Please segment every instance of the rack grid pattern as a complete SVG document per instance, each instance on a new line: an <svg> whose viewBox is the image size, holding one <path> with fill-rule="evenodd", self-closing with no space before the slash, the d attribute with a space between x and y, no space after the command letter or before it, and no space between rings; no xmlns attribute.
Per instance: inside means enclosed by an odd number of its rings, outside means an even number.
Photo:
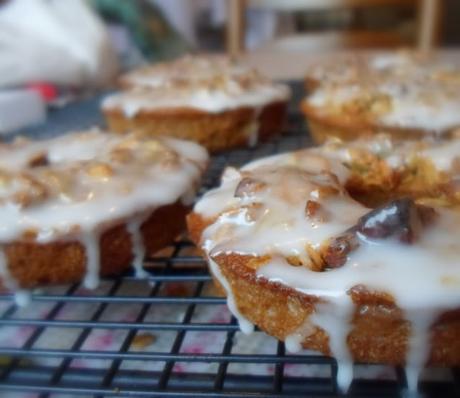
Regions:
<svg viewBox="0 0 460 398"><path fill-rule="evenodd" d="M340 395L336 382L337 365L333 359L309 352L293 355L286 353L284 344L257 331L255 337L245 338L239 331L235 319L230 316L225 306L225 299L214 292L206 265L186 237L182 237L171 247L161 252L158 257L145 259L145 267L150 275L147 280L138 280L131 273L117 278L103 280L101 288L93 292L84 290L78 285L55 288L35 293L31 305L25 309L17 307L7 294L0 295L0 396L68 397L79 396L104 397L305 397L310 396L333 397ZM256 148L233 151L214 157L204 181L202 192L217 184L222 168L228 164L238 166L258 157L308 146L310 142L300 115L291 111L286 134ZM376 377L380 368L374 365L356 364L355 370L363 369L362 375L354 378L348 397L383 397L406 396L406 380L402 369L385 367L382 371L384 378ZM460 397L460 373L458 369L442 369L434 372L435 376L420 383L423 397ZM118 337L116 348L102 349L87 343L102 334L102 330ZM191 336L203 343L203 339L210 342L210 352L196 352L183 350ZM19 343L6 344L1 336L8 333L20 336ZM127 314L126 318L113 316L121 312ZM368 369L378 370L369 376ZM206 318L210 312L215 318Z"/></svg>

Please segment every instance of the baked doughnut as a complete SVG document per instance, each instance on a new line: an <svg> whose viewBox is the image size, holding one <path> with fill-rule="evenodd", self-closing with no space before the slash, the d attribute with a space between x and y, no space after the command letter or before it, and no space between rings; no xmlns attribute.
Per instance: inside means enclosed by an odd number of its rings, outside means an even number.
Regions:
<svg viewBox="0 0 460 398"><path fill-rule="evenodd" d="M364 135L373 135L379 132L391 133L395 138L418 139L424 136L433 136L444 137L449 136L453 129L460 126L460 114L456 111L460 104L460 66L434 55L426 56L412 52L397 52L375 55L358 55L326 60L324 64L313 67L306 79L307 87L310 91L300 106L308 121L311 133L316 142L322 143L329 137L336 137L346 140L352 140Z"/></svg>
<svg viewBox="0 0 460 398"><path fill-rule="evenodd" d="M225 78L246 79L252 75L258 73L252 69L236 62L231 62L228 57L221 55L209 55L186 55L169 62L162 62L143 66L136 69L121 76L119 80L120 86L124 89L128 89L137 87L146 88L155 88L169 86L194 85L208 84L212 81L216 82Z"/></svg>
<svg viewBox="0 0 460 398"><path fill-rule="evenodd" d="M192 238L203 250L215 280L226 292L228 305L244 332L250 333L254 325L285 342L288 350L295 351L302 347L317 350L336 358L339 366L338 383L345 391L352 378L352 361L406 365L409 387L416 388L418 371L426 364L456 366L460 364L460 250L458 239L460 223L458 178L459 174L460 140L438 143L409 141L396 145L386 136L379 136L371 140L361 140L346 144L336 142L323 146L256 160L239 170L230 167L225 170L220 186L205 194L188 217L188 227ZM372 208L362 205L367 194Z"/></svg>
<svg viewBox="0 0 460 398"><path fill-rule="evenodd" d="M142 261L146 253L152 254L172 241L185 225L185 215L191 203L207 161L206 151L197 144L169 138L150 138L134 133L123 135L108 134L95 129L39 141L18 140L0 146L0 217L2 221L0 228L0 275L2 284L9 289L20 293L27 289L48 284L70 283L82 280L87 288L97 287L99 275L120 273L132 265L138 274L142 273ZM24 294L17 294L18 299L24 298Z"/></svg>
<svg viewBox="0 0 460 398"><path fill-rule="evenodd" d="M214 152L240 146L254 145L259 139L263 140L282 130L290 92L288 86L273 83L254 70L231 62L228 58L216 56L188 56L172 62L149 66L133 72L121 78L121 85L127 90L110 95L103 100L102 109L110 128L118 133L133 129L141 130L153 135L166 135L196 141Z"/></svg>

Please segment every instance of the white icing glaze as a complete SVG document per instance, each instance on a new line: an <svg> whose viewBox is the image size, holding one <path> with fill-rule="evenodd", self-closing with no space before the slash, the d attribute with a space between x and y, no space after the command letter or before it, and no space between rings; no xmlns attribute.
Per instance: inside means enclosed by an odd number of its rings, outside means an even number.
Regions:
<svg viewBox="0 0 460 398"><path fill-rule="evenodd" d="M169 138L147 138L133 134L123 135L109 134L94 130L88 132L71 134L48 140L32 142L19 142L0 146L0 217L2 221L0 228L0 243L22 241L27 233L33 232L36 243L45 243L63 240L78 241L84 246L87 258L87 272L83 283L87 288L97 287L99 274L99 238L104 231L133 217L128 226L133 242L135 272L140 272L140 262L145 252L139 230L143 219L160 207L181 200L189 200L195 191L207 161L207 152L197 144ZM11 276L2 251L0 261L0 273L3 281L11 290L17 290L17 284ZM33 168L28 164L35 159L46 159L45 164Z"/></svg>
<svg viewBox="0 0 460 398"><path fill-rule="evenodd" d="M457 111L460 105L460 96L455 96L451 93L452 89L435 89L431 84L431 91L425 87L411 90L402 94L408 82L389 85L380 85L373 90L374 95L388 95L391 102L390 110L374 115L374 119L384 127L396 127L429 130L440 133L460 126L460 115ZM327 114L328 108L337 109L352 101L358 100L364 96L365 90L353 84L353 86L342 86L324 87L317 90L306 100L308 104L319 109Z"/></svg>
<svg viewBox="0 0 460 398"><path fill-rule="evenodd" d="M460 115L457 111L460 105L460 68L452 64L435 57L423 57L419 54L403 53L382 54L372 57L356 57L355 62L349 62L344 71L333 66L323 66L323 73L316 71L313 76L321 76L321 85L304 101L325 115L329 114L333 115L339 112L349 113L346 107L350 102L386 96L389 101L389 108L384 110L379 107L369 111L372 119L383 127L395 127L426 130L442 133L460 125Z"/></svg>
<svg viewBox="0 0 460 398"><path fill-rule="evenodd" d="M430 327L435 321L441 310L429 310L427 311L417 311L415 315L409 312L406 316L409 320L411 324L411 337L409 340L409 344L405 369L407 382L409 391L417 391L419 376L425 364L428 359L430 346Z"/></svg>
<svg viewBox="0 0 460 398"><path fill-rule="evenodd" d="M437 208L438 216L433 226L426 229L415 244L407 245L391 240L369 241L350 253L346 262L342 267L326 272L315 271L307 266L292 266L287 259L294 255L308 265L311 260L306 245L317 248L329 238L336 236L356 224L358 218L369 211L344 193L318 198L318 185L337 188L337 183L321 174L322 169L340 175L342 184L348 177L347 171L339 161L348 161L351 156L346 147L333 145L265 158L254 162L238 170L229 167L223 175L220 187L210 191L196 204L194 210L205 218L216 220L202 232L203 248L211 260L219 254L240 254L256 256L271 256L257 270L257 276L274 283L281 283L303 294L313 296L321 300L310 317L285 340L289 350L300 350L302 341L314 330L313 325L322 328L329 336L330 348L339 365L338 382L341 389L346 390L352 379L352 363L346 340L355 307L349 294L353 287L362 285L371 291L388 293L394 298L397 306L403 310L411 326L407 356L409 388L414 388L419 370L424 366L429 354L429 328L442 312L460 308L460 248L458 244L458 227L460 223L460 213L451 209ZM392 160L399 167L415 155L433 156L432 163L441 170L449 169L457 155L452 147L458 148L458 142L436 144L430 149L419 143L406 143L395 147L382 136L377 142L360 141L349 146L355 148L363 148ZM307 199L318 199L325 217L320 221L306 217L305 206ZM248 189L234 195L244 178L257 182ZM231 287L226 281L226 289L232 303L230 310L238 315L239 311L235 304ZM215 275L219 267L214 261L211 267Z"/></svg>
<svg viewBox="0 0 460 398"><path fill-rule="evenodd" d="M274 102L287 100L290 93L287 86L279 84L270 84L265 83L255 85L248 89L240 87L230 87L228 90L207 88L192 89L188 88L161 88L148 90L136 89L107 96L103 101L102 108L107 111L121 109L126 117L133 117L142 110L152 111L169 109L174 108L185 108L194 109L211 113L218 113L239 108L248 107L252 107L259 108Z"/></svg>
<svg viewBox="0 0 460 398"><path fill-rule="evenodd" d="M143 269L143 262L146 252L141 231L141 226L148 216L144 215L135 217L127 223L127 229L131 236L131 240L133 255L133 259L132 264L135 271L136 277L145 277L149 274Z"/></svg>
<svg viewBox="0 0 460 398"><path fill-rule="evenodd" d="M261 108L270 103L281 101L287 101L290 95L290 90L286 85L275 84L251 68L238 64L223 56L186 56L167 63L162 63L142 68L127 75L122 80L131 88L127 91L111 95L105 98L102 104L104 110L122 109L126 117L133 117L142 110L159 110L175 108L183 108L194 109L211 113L217 113L243 107L251 107L256 108L254 120L257 120ZM252 135L248 132L250 140Z"/></svg>
<svg viewBox="0 0 460 398"><path fill-rule="evenodd" d="M337 376L337 382L338 386L341 391L347 391L353 379L353 361L346 344L344 344L351 329L351 321L354 307L350 298L346 293L341 296L330 297L328 302L324 303L320 303L315 306L315 312L311 317L311 322L326 331L329 337L329 344L332 354L337 360L338 371Z"/></svg>
<svg viewBox="0 0 460 398"><path fill-rule="evenodd" d="M285 345L287 350L291 352L299 352L302 348L302 342L315 331L314 325L320 327L328 333L330 347L332 354L337 360L338 371L337 376L337 383L340 390L346 392L351 384L353 377L353 361L347 348L344 343L351 328L350 323L353 310L353 305L351 300L347 293L336 297L330 297L330 302L317 304L313 315L307 318L299 328L285 338Z"/></svg>
<svg viewBox="0 0 460 398"><path fill-rule="evenodd" d="M100 251L99 249L100 245L99 243L100 237L99 233L95 232L84 232L82 238L82 243L85 250L86 258L86 264L87 270L83 282L84 287L90 289L95 289L99 284L100 258Z"/></svg>
<svg viewBox="0 0 460 398"><path fill-rule="evenodd" d="M54 196L37 205L24 208L7 203L0 207L0 215L2 222L0 229L0 241L16 240L24 230L31 229L39 230L37 240L42 243L61 238L72 236L72 227L79 226L85 230L92 230L98 225L115 222L137 212L174 202L195 186L206 160L205 150L191 142L184 146L181 141L167 138L155 141L167 146L174 142L174 150L181 156L179 165L168 169L160 158L160 151L158 161L153 160L148 168L146 164L138 165L134 161L131 166L126 164L114 165L115 173L108 181L90 177L83 169L76 170L78 178L72 181L79 192L70 192L74 197L67 197L63 195ZM121 136L93 132L88 135L82 135L85 146L95 145L99 161L107 161L111 147L125 139ZM4 149L0 163L0 168L8 170L9 150L11 158L16 157L10 149ZM57 139L63 147L76 138L71 135ZM17 154L17 167L26 164L27 158ZM48 146L47 140L36 144L37 152ZM49 145L50 161L57 150L57 146ZM59 162L53 166L58 170L61 166ZM104 141L99 141L99 135L104 135ZM83 145L77 152L85 150ZM96 135L96 140L91 140ZM160 185L162 189L156 189Z"/></svg>
<svg viewBox="0 0 460 398"><path fill-rule="evenodd" d="M17 305L21 307L27 306L30 301L30 294L28 291L18 288L18 284L14 278L11 274L8 267L7 260L4 250L0 246L0 277L3 285L9 290L14 292L14 299Z"/></svg>
<svg viewBox="0 0 460 398"><path fill-rule="evenodd" d="M302 343L304 339L312 334L314 330L311 320L307 319L299 328L285 338L285 346L288 351L294 353L298 352L302 350Z"/></svg>

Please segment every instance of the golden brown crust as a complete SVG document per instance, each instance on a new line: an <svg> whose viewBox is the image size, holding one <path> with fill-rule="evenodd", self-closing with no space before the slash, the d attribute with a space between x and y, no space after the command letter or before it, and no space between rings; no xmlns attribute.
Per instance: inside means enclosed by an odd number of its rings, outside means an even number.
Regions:
<svg viewBox="0 0 460 398"><path fill-rule="evenodd" d="M232 253L219 255L213 258L230 284L239 310L243 315L267 333L282 340L297 330L313 312L317 297L300 293L289 287L255 276L254 261L263 262L264 260ZM405 360L410 326L403 313L396 305L391 296L383 292L372 292L358 285L349 292L356 307L351 330L347 340L350 351L355 361L376 363L399 364L403 365ZM431 331L431 351L429 363L433 365L452 366L460 364L460 309L441 314ZM301 342L304 348L317 350L327 355L331 355L327 334L316 326L313 332ZM192 213L187 217L188 228L192 238L198 246L202 232L213 221L204 219L198 213Z"/></svg>
<svg viewBox="0 0 460 398"><path fill-rule="evenodd" d="M82 280L86 271L86 255L83 245L76 241L63 241L44 244L25 242L15 242L5 245L5 253L7 257L10 272L21 288L31 288L41 285L73 283ZM163 206L153 212L150 216L142 225L141 230L147 254L153 254L171 242L185 228L185 218L188 208L180 202ZM129 268L133 259L131 236L126 228L126 224L119 224L104 232L100 239L100 275L107 275L119 274Z"/></svg>
<svg viewBox="0 0 460 398"><path fill-rule="evenodd" d="M141 130L153 135L163 135L196 141L212 152L216 152L237 147L247 146L250 141L250 129L257 128L253 123L256 116L259 124L259 138L264 141L273 135L281 132L286 113L287 104L284 100L266 105L260 112L255 108L245 107L218 113L211 113L189 108L174 108L157 110L141 111L131 118L126 117L120 109L104 109L103 111L108 125L111 130L121 133L131 130Z"/></svg>

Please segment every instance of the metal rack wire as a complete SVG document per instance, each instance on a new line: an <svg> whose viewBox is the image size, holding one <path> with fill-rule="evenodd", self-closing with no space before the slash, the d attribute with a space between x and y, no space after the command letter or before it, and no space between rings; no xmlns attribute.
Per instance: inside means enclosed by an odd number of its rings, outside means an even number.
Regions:
<svg viewBox="0 0 460 398"><path fill-rule="evenodd" d="M145 267L150 273L148 280L138 280L130 274L104 281L97 291L85 291L78 285L54 288L34 295L31 305L25 309L18 308L8 295L0 295L0 397L16 393L28 393L40 397L76 396L195 397L299 397L314 396L331 397L340 395L335 380L337 369L334 359L308 352L292 355L285 352L284 344L257 332L250 339L242 336L235 321L226 310L225 299L215 294L206 265L185 236L156 257L145 260ZM310 145L300 114L290 113L288 129L283 136L253 149L237 150L214 157L203 185L203 192L216 183L225 164L240 165L254 158ZM402 369L355 365L356 370L362 369L353 382L349 396L364 397L383 397L404 396L406 383ZM437 397L460 396L460 375L458 370L444 369L421 384L422 395ZM91 344L99 335L118 342L104 345ZM192 336L201 348L200 352L186 349Z"/></svg>

